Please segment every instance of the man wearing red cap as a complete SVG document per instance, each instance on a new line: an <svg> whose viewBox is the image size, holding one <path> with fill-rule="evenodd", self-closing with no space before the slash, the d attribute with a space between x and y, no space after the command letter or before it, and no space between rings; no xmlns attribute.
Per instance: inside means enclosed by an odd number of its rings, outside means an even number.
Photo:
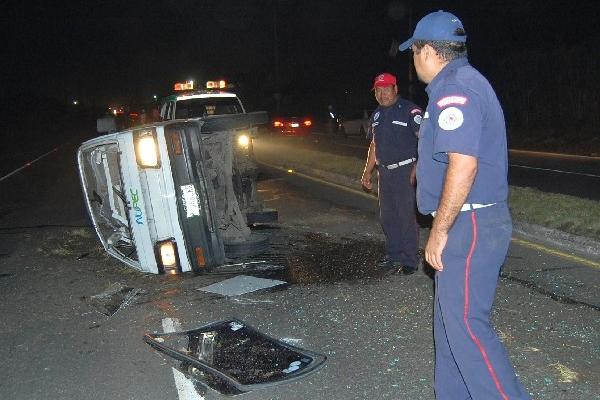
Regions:
<svg viewBox="0 0 600 400"><path fill-rule="evenodd" d="M412 103L399 97L395 76L388 73L382 73L375 78L373 88L376 99L379 105L370 118L367 134L370 144L366 163L361 180L363 186L368 190L372 189L371 171L377 166L379 187L378 191L380 211L380 219L386 239L386 257L377 264L386 273L399 272L404 275L412 274L417 270L418 228L416 221L415 190L415 166L417 147L417 136L422 116L422 110Z"/></svg>

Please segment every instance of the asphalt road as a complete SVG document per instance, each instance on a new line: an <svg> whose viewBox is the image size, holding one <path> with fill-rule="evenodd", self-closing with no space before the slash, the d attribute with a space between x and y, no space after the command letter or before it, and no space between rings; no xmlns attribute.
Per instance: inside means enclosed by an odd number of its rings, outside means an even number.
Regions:
<svg viewBox="0 0 600 400"><path fill-rule="evenodd" d="M260 230L271 238L273 249L265 258L285 265L287 272L267 275L290 282L284 288L259 291L241 296L225 297L197 290L210 284L231 278L232 274L165 276L148 276L133 271L104 255L85 216L74 160L74 146L65 146L0 182L0 312L1 366L0 399L225 399L213 390L200 395L178 388L170 364L141 341L145 331L162 331L165 318L176 318L185 330L234 316L265 333L328 356L325 368L299 381L241 395L245 399L432 399L433 351L431 324L432 280L422 271L409 277L381 277L374 267L374 259L381 254L382 237L373 203L359 194L297 175L291 175L275 170L265 170L259 192L268 205L280 211L280 223ZM499 284L496 305L492 318L525 385L535 399L600 399L599 341L600 273L597 265L548 251L515 238ZM89 299L117 282L141 292L112 316L102 315Z"/></svg>
<svg viewBox="0 0 600 400"><path fill-rule="evenodd" d="M536 188L546 192L559 193L596 200L600 200L600 157L592 157L517 150L509 150L509 181L511 185ZM363 138L353 137L346 138L334 137L322 134L315 134L312 141L307 141L306 145L324 150L365 159L368 145Z"/></svg>

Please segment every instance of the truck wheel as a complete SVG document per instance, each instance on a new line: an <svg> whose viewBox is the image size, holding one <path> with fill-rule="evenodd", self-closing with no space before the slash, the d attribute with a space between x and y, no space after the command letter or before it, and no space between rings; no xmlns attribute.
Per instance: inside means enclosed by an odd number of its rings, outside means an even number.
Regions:
<svg viewBox="0 0 600 400"><path fill-rule="evenodd" d="M253 256L267 251L269 247L269 242L268 237L260 234L252 233L249 239L241 242L234 242L224 243L225 256L229 258L246 257Z"/></svg>
<svg viewBox="0 0 600 400"><path fill-rule="evenodd" d="M278 220L278 210L268 209L260 211L252 212L247 212L246 214L247 224L250 225L258 223L262 223L275 222Z"/></svg>

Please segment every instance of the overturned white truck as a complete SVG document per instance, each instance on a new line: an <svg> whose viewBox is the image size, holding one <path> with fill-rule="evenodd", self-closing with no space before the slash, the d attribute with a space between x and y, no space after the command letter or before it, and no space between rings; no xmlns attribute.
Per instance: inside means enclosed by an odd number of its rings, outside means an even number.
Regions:
<svg viewBox="0 0 600 400"><path fill-rule="evenodd" d="M201 118L156 123L109 134L86 141L79 148L77 157L84 196L88 211L99 238L108 253L128 265L141 271L150 273L205 272L225 263L227 259L257 254L268 248L267 238L252 232L248 225L259 222L269 222L277 219L277 212L265 208L257 198L256 185L258 170L252 156L252 139L257 130L257 126L268 122L267 114L262 112L222 115L214 115Z"/></svg>

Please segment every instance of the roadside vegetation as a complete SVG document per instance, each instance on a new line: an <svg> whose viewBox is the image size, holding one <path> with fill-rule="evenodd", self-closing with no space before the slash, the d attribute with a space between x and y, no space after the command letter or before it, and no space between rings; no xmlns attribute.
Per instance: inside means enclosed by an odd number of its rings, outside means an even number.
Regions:
<svg viewBox="0 0 600 400"><path fill-rule="evenodd" d="M511 186L510 190L509 205L514 219L551 228L578 235L600 240L600 202L567 195L542 192L536 189Z"/></svg>
<svg viewBox="0 0 600 400"><path fill-rule="evenodd" d="M509 204L512 215L515 220L559 230L572 234L588 237L600 241L600 201L589 200L567 195L548 193L531 188L524 188L511 186ZM310 175L319 175L327 179L338 178L339 183L349 186L357 190L361 190L360 179L364 165L364 161L355 157L338 155L313 149L292 138L288 140L279 140L266 138L255 141L254 149L257 160L270 164ZM319 173L324 170L327 174Z"/></svg>

